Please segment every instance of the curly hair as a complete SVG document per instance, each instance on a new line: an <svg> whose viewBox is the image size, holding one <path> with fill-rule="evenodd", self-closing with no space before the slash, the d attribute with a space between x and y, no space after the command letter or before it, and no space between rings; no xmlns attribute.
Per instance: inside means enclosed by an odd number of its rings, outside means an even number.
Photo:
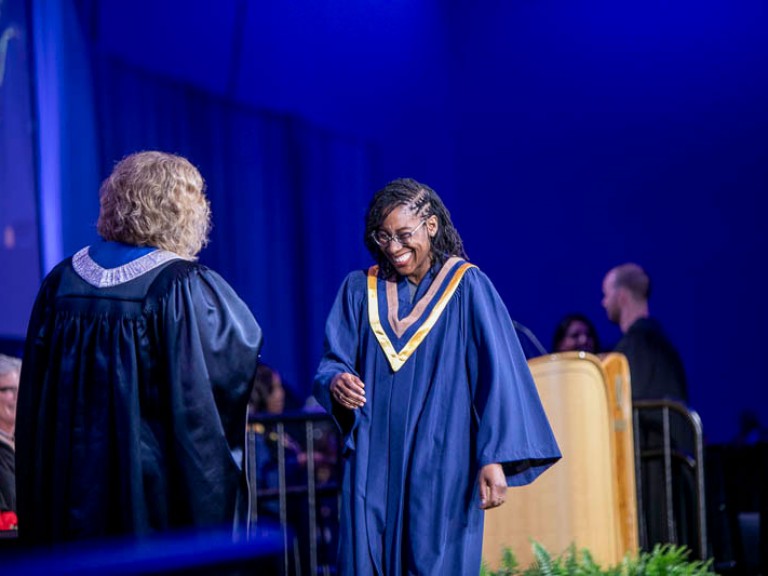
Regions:
<svg viewBox="0 0 768 576"><path fill-rule="evenodd" d="M373 239L372 235L397 206L407 206L414 214L423 219L436 216L439 224L437 233L431 240L431 263L441 265L452 256L468 259L461 237L452 222L449 212L436 192L428 186L408 177L392 181L374 195L369 205L365 218L365 235L364 240L366 247L378 264L382 276L389 277L395 273L394 267Z"/></svg>
<svg viewBox="0 0 768 576"><path fill-rule="evenodd" d="M186 159L176 155L155 151L143 151L127 156L116 165L110 176L103 181L100 190L100 212L97 224L98 233L106 240L111 240L137 246L151 246L170 251L188 259L194 259L207 242L211 224L210 205L204 194L205 183L198 170Z"/></svg>

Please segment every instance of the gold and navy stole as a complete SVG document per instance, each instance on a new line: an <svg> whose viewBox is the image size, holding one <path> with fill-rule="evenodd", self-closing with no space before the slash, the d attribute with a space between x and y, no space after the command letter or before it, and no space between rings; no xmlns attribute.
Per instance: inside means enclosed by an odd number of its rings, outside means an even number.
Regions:
<svg viewBox="0 0 768 576"><path fill-rule="evenodd" d="M379 278L377 264L368 270L367 280L368 312L370 326L391 366L393 371L398 371L415 351L437 322L459 285L462 278L468 269L475 266L457 257L451 257L443 265L427 291L404 319L398 319L398 285L395 280ZM384 312L384 316L380 315L380 310Z"/></svg>

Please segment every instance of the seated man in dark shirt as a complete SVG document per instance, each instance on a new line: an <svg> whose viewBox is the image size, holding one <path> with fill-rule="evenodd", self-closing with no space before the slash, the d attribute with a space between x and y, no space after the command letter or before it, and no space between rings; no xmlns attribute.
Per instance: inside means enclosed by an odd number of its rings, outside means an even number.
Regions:
<svg viewBox="0 0 768 576"><path fill-rule="evenodd" d="M612 268L604 278L602 303L610 320L620 326L623 336L614 349L628 357L633 402L645 400L673 400L687 405L688 397L685 370L679 353L662 329L660 323L649 315L650 278L638 264L628 263ZM649 550L656 543L675 541L695 549L690 516L694 506L690 501L693 495L689 470L686 465L687 456L693 449L692 435L682 416L670 410L670 435L673 454L673 480L675 523L675 536L668 534L669 521L666 508L659 504L665 502L663 460L663 423L661 410L647 408L640 411L638 427L634 432L638 438L641 454L641 467L637 474L641 490L637 498L641 499L646 531L641 536L641 544Z"/></svg>
<svg viewBox="0 0 768 576"><path fill-rule="evenodd" d="M630 366L633 399L671 399L687 402L687 386L683 363L677 350L664 333L658 321L650 317L648 299L650 292L650 279L638 264L629 263L613 268L605 277L603 284L604 297L602 303L610 320L620 326L623 336L614 350L626 354Z"/></svg>

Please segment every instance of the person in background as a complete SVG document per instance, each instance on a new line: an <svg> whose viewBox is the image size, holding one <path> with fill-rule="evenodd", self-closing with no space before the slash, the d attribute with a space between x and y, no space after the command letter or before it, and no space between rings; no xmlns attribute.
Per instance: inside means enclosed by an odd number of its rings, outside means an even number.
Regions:
<svg viewBox="0 0 768 576"><path fill-rule="evenodd" d="M17 398L21 366L21 359L0 354L0 530L15 529L17 524L16 509L15 464L15 427Z"/></svg>
<svg viewBox="0 0 768 576"><path fill-rule="evenodd" d="M351 272L342 284L327 320L324 353L315 377L314 396L335 419L343 435L344 465L338 568L340 576L383 574L476 574L480 571L484 511L504 504L507 487L529 483L561 457L505 304L486 275L467 261L463 243L441 199L431 188L412 179L394 180L375 194L366 213L364 242L377 264L368 269Z"/></svg>
<svg viewBox="0 0 768 576"><path fill-rule="evenodd" d="M195 261L208 238L210 210L200 173L186 158L157 151L136 152L120 161L100 187L100 211L97 228L103 241L84 248L55 267L42 282L29 323L19 392L16 440L19 541L33 546L116 536L142 538L181 528L191 531L234 530L247 511L247 488L243 465L247 405L262 339L261 330L248 308L220 275Z"/></svg>
<svg viewBox="0 0 768 576"><path fill-rule="evenodd" d="M300 444L285 430L279 435L275 421L258 422L259 416L276 416L284 413L285 407L285 391L280 373L266 364L260 363L257 368L248 404L249 419L256 422L251 426L255 433L258 488L276 489L278 485L277 469L278 457L278 444L282 444L286 460L286 467L290 472L288 480L292 485L302 481L299 467L306 463L306 456Z"/></svg>
<svg viewBox="0 0 768 576"><path fill-rule="evenodd" d="M329 542L323 533L329 525L337 524L335 518L329 518L331 512L336 510L337 496L325 497L315 494L315 500L311 505L308 498L309 469L307 451L296 438L306 439L306 430L298 421L290 420L279 425L275 417L285 412L286 393L280 373L269 365L259 363L249 404L249 417L252 434L255 470L255 478L251 478L251 486L255 487L256 511L260 522L268 521L280 522L280 487L285 490L285 518L287 525L283 527L289 546L289 573L301 573L301 567L309 565L308 549L312 532L308 512L310 505L316 508L316 526L318 550L327 564ZM329 482L336 468L336 460L329 460L327 446L322 435L325 423L315 422L313 428L314 471L316 486L321 487Z"/></svg>
<svg viewBox="0 0 768 576"><path fill-rule="evenodd" d="M248 407L250 415L263 414L281 414L285 409L285 390L282 383L282 378L278 372L266 364L260 363L257 369L249 401Z"/></svg>
<svg viewBox="0 0 768 576"><path fill-rule="evenodd" d="M650 315L649 300L651 289L650 278L643 268L635 263L626 263L613 268L604 276L602 304L610 320L619 326L623 335L613 350L626 355L629 367L633 402L645 400L671 400L686 404L688 400L686 375L680 354L664 332L659 322ZM662 414L660 410L645 409L640 411L634 433L639 439L641 466L638 477L643 505L641 510L646 528L645 534L641 533L641 542L648 551L656 544L674 541L695 548L696 538L693 528L693 481L685 464L685 454L693 451L693 438L681 415L670 411L670 440L673 452L673 475L672 480L676 534L668 534L669 510L660 504L666 501L662 450L664 443Z"/></svg>
<svg viewBox="0 0 768 576"><path fill-rule="evenodd" d="M564 316L557 326L554 333L552 347L552 352L577 351L582 351L597 354L601 351L597 332L593 324L584 314L573 313Z"/></svg>
<svg viewBox="0 0 768 576"><path fill-rule="evenodd" d="M630 369L633 400L650 399L671 399L688 402L687 383L683 363L679 353L656 319L651 317L649 312L650 278L640 266L634 263L627 263L611 269L603 280L603 304L609 320L618 325L623 335L613 350L626 355Z"/></svg>

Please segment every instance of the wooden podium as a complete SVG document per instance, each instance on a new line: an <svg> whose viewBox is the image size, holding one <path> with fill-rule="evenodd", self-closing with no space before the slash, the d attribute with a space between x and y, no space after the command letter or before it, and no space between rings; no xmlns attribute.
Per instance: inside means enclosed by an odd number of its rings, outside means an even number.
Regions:
<svg viewBox="0 0 768 576"><path fill-rule="evenodd" d="M529 363L541 400L563 455L562 459L529 486L508 489L506 504L485 514L483 559L491 569L497 569L504 548L511 548L522 568L533 562L532 541L538 542L554 556L564 552L573 544L579 549L586 548L601 566L605 567L619 563L627 552L636 553L638 545L631 393L628 364L624 355L612 353L601 359L594 355L581 352L567 352L531 359Z"/></svg>

